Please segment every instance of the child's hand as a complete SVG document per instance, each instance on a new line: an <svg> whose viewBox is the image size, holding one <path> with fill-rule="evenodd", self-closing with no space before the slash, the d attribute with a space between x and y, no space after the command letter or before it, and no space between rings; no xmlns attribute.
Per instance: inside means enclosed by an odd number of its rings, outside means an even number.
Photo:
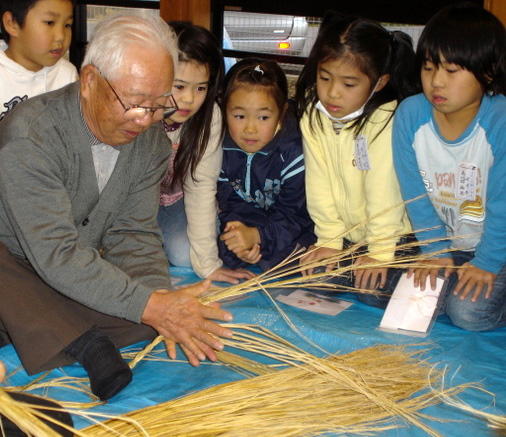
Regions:
<svg viewBox="0 0 506 437"><path fill-rule="evenodd" d="M369 289L373 290L384 287L386 283L388 268L384 267L376 267L374 268L358 269L354 271L355 278L354 287L361 289ZM357 258L354 263L355 266L378 263L379 261L366 255L364 255Z"/></svg>
<svg viewBox="0 0 506 437"><path fill-rule="evenodd" d="M465 300L474 287L475 289L471 299L472 302L476 302L486 286L486 292L485 297L486 299L490 298L497 275L479 268L468 262L464 264L461 269L458 269L457 273L459 280L454 290L454 295L458 295L461 293L460 299Z"/></svg>
<svg viewBox="0 0 506 437"><path fill-rule="evenodd" d="M317 247L313 245L307 249L307 254L301 257L299 263L301 265L307 264L318 261L321 259L327 258L337 254L340 250L330 248L322 247L315 249ZM314 269L313 268L309 268L302 271L303 276L312 274ZM335 267L336 263L331 263L326 266L325 271L326 272L330 271Z"/></svg>
<svg viewBox="0 0 506 437"><path fill-rule="evenodd" d="M414 286L416 287L420 286L421 291L425 290L427 276L430 276L430 285L433 291L436 289L436 280L440 270L442 269L446 270L444 274L445 278L449 277L453 270L454 264L453 258L449 257L445 257L443 258L437 258L418 261L415 267L408 269L407 277L410 278L414 273Z"/></svg>
<svg viewBox="0 0 506 437"><path fill-rule="evenodd" d="M216 269L212 274L207 277L213 281L222 282L226 282L234 284L238 284L240 279L249 279L255 276L254 273L246 269L242 269L242 268L234 270L225 267L221 267Z"/></svg>
<svg viewBox="0 0 506 437"><path fill-rule="evenodd" d="M257 228L247 226L239 221L233 221L227 223L224 229L224 233L220 237L230 251L237 255L242 252L248 251L253 248L254 244L261 244L260 234Z"/></svg>
<svg viewBox="0 0 506 437"><path fill-rule="evenodd" d="M261 258L260 246L259 244L255 244L250 250L248 250L241 252L237 254L237 257L243 261L251 264L255 264L259 262Z"/></svg>

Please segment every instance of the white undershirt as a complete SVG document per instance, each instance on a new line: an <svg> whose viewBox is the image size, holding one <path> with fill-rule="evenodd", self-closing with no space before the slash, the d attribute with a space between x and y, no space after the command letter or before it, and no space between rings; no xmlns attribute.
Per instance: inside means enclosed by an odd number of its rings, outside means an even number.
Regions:
<svg viewBox="0 0 506 437"><path fill-rule="evenodd" d="M95 170L98 185L99 193L101 193L111 176L115 167L119 153L118 149L104 143L102 143L91 146Z"/></svg>

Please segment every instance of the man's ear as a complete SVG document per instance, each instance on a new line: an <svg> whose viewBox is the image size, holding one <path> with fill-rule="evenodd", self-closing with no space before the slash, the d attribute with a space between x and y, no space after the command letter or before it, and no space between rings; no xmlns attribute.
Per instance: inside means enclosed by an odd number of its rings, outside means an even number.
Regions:
<svg viewBox="0 0 506 437"><path fill-rule="evenodd" d="M80 74L80 91L82 98L86 99L90 99L91 92L97 85L97 79L98 71L95 66L89 64L82 67Z"/></svg>
<svg viewBox="0 0 506 437"><path fill-rule="evenodd" d="M8 34L12 37L17 37L19 33L20 27L10 11L6 11L2 16L2 19L3 27Z"/></svg>
<svg viewBox="0 0 506 437"><path fill-rule="evenodd" d="M380 91L386 86L390 79L390 74L385 74L379 77L376 87L375 92L379 92Z"/></svg>

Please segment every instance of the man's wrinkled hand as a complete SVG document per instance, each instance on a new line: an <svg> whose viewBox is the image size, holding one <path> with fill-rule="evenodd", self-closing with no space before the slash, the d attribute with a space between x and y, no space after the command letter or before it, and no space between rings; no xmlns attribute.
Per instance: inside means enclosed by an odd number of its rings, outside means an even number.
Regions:
<svg viewBox="0 0 506 437"><path fill-rule="evenodd" d="M142 323L151 326L161 335L181 345L192 365L196 366L207 357L212 361L216 360L215 350L223 350L223 344L215 337L231 337L233 332L211 320L232 321L232 315L228 312L220 309L218 304L204 305L197 298L209 289L211 281L206 280L200 283L171 291L167 290L155 290L149 298L141 319ZM175 355L175 348L168 349L169 355Z"/></svg>

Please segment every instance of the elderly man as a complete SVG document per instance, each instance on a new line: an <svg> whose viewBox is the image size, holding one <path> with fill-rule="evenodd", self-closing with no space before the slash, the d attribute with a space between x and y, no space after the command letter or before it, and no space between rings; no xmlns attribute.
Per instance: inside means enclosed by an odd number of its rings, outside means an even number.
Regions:
<svg viewBox="0 0 506 437"><path fill-rule="evenodd" d="M13 343L26 370L33 373L78 361L88 373L92 391L101 399L111 398L130 382L133 375L116 348L162 333L167 339L172 357L174 341L181 344L191 364L196 365L205 358L216 359L214 351L222 348L222 343L212 336L230 336L231 332L211 320L230 321L231 315L217 307L201 305L196 298L210 287L208 282L173 291L156 221L159 184L166 171L171 147L159 121L177 108L170 94L177 53L177 43L170 29L163 21L129 16L113 18L98 25L89 43L79 81L60 90L38 96L18 106L0 124L0 341Z"/></svg>

